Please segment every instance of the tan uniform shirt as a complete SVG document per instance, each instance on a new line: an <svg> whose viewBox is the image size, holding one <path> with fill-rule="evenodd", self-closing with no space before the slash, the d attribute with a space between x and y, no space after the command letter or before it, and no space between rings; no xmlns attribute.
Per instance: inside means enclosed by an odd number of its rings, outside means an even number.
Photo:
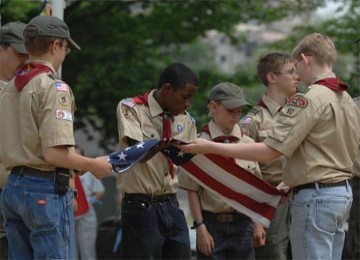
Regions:
<svg viewBox="0 0 360 260"><path fill-rule="evenodd" d="M244 134L249 136L257 142L263 142L268 135L274 124L276 116L280 112L281 107L278 103L266 95L263 95L262 100L266 106L265 107L258 105L253 107L251 111L244 117L240 120L240 127ZM283 156L275 160L266 164L259 163L263 179L264 179L274 185L278 185L282 180L282 173L283 163L284 157Z"/></svg>
<svg viewBox="0 0 360 260"><path fill-rule="evenodd" d="M180 187L187 190L197 191L199 195L201 204L202 210L209 211L214 213L227 212L231 212L235 210L215 194L207 189L204 188L198 184L189 177L182 173L180 176ZM257 162L244 160L236 159L236 164L255 175L261 178L261 174L259 166ZM223 136L223 133L212 120L208 123L210 134L203 132L200 133L200 137L209 140L211 140L219 136ZM239 126L235 125L233 131L228 135L231 135L239 138L238 143L253 143L254 141L249 137L242 134Z"/></svg>
<svg viewBox="0 0 360 260"><path fill-rule="evenodd" d="M159 115L164 112L153 96L155 90L152 90L148 97L149 107L141 104L135 104L131 98L120 101L117 110L117 116L119 137L121 149L127 147L126 137L134 140L141 141L152 139L161 139L162 133L162 117ZM176 175L172 179L169 163L165 156L160 152L144 163L139 163L126 173L118 176L118 184L121 190L126 193L137 193L157 195L170 194L176 193L178 186L178 179ZM192 140L196 138L196 127L195 120L187 113L182 115L174 116L171 123L172 137L179 140L188 141Z"/></svg>
<svg viewBox="0 0 360 260"><path fill-rule="evenodd" d="M3 164L1 162L0 164L0 188L1 190L4 186L6 181L9 174L8 170L7 172ZM7 84L8 83L0 80L0 93L2 89L4 89ZM1 110L1 106L0 108Z"/></svg>
<svg viewBox="0 0 360 260"><path fill-rule="evenodd" d="M359 177L360 177L360 148L358 154L358 155L354 162L354 176ZM354 97L354 101L360 110L360 97L356 97L355 99Z"/></svg>
<svg viewBox="0 0 360 260"><path fill-rule="evenodd" d="M16 88L14 80L10 81L5 90L0 93L0 121L4 126L0 133L0 159L8 170L16 166L27 166L42 170L52 170L56 167L46 162L42 155L42 149L55 146L68 145L72 146L75 145L73 131L73 115L75 107L74 98L71 90L68 85L60 80L54 79L55 71L50 63L43 61L31 61L34 62L43 63L51 69L52 73L42 73L36 76L29 81L20 92Z"/></svg>
<svg viewBox="0 0 360 260"><path fill-rule="evenodd" d="M313 182L334 183L351 178L353 173L353 162L357 155L360 139L360 111L350 96L346 91L336 92L324 86L314 84L309 87L309 91L305 94L297 94L290 99L286 105L280 112L273 129L265 141L266 144L282 153L288 157L285 164L283 179L286 184L291 187ZM336 76L332 73L327 75L322 75L315 80Z"/></svg>

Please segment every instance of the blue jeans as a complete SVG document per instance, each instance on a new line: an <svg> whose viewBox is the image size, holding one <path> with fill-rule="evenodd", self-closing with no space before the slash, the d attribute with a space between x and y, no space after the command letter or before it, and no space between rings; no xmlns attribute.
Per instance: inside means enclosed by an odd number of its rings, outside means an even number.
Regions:
<svg viewBox="0 0 360 260"><path fill-rule="evenodd" d="M191 259L191 254L188 228L183 211L179 208L179 204L175 195L160 201L152 199L144 194L138 194L136 195L130 194L125 196L122 205L122 240L120 246L120 253L121 259Z"/></svg>
<svg viewBox="0 0 360 260"><path fill-rule="evenodd" d="M292 220L290 230L290 238L291 242L293 259L332 259L336 260L341 259L344 243L345 233L343 227L346 220L349 215L352 201L352 190L349 184L343 186L329 187L325 187L319 188L317 184L315 189L301 189L293 196L291 212L292 212Z"/></svg>
<svg viewBox="0 0 360 260"><path fill-rule="evenodd" d="M215 247L211 256L204 256L201 252L197 250L197 255L198 259L255 259L255 254L253 246L254 225L251 219L247 216L243 214L237 214L237 219L233 221L229 222L220 222L216 214L215 213L207 212L203 211L203 216L206 227L209 233L210 233L214 240Z"/></svg>
<svg viewBox="0 0 360 260"><path fill-rule="evenodd" d="M72 192L69 189L66 194L62 196L55 193L54 186L54 180L37 177L10 174L6 184L1 194L0 203L5 219L5 228L9 244L9 259L74 259L74 221L72 204L73 198Z"/></svg>

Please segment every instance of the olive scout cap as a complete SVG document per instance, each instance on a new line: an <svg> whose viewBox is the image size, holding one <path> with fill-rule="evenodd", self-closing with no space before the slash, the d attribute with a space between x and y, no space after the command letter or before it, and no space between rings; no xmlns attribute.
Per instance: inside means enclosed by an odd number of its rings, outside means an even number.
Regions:
<svg viewBox="0 0 360 260"><path fill-rule="evenodd" d="M43 16L38 16L32 19L25 28L24 35L26 38L31 37L41 36L48 37L62 38L67 39L72 46L80 50L81 49L77 43L71 38L69 29L65 22L58 18L53 16L41 15Z"/></svg>
<svg viewBox="0 0 360 260"><path fill-rule="evenodd" d="M209 96L209 101L220 101L226 108L231 109L247 105L249 105L249 104L246 100L243 92L241 88L238 86L232 83L228 82L224 82L216 85L211 89Z"/></svg>
<svg viewBox="0 0 360 260"><path fill-rule="evenodd" d="M26 24L19 22L11 22L6 24L5 24L1 27L0 28L0 42L9 44L16 52L23 54L27 54L26 48L25 48L24 44L24 40L23 33L26 26Z"/></svg>

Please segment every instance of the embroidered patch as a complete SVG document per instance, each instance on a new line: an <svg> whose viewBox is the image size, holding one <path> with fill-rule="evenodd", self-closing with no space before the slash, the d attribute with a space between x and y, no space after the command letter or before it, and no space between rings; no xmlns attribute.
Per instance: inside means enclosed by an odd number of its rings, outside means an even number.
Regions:
<svg viewBox="0 0 360 260"><path fill-rule="evenodd" d="M307 107L308 103L308 101L304 96L300 95L296 95L292 97L287 101L287 105L300 107L304 108Z"/></svg>
<svg viewBox="0 0 360 260"><path fill-rule="evenodd" d="M183 126L179 124L176 126L178 132L182 132L183 130Z"/></svg>
<svg viewBox="0 0 360 260"><path fill-rule="evenodd" d="M62 110L56 110L56 118L62 120L72 121L72 113L70 111Z"/></svg>
<svg viewBox="0 0 360 260"><path fill-rule="evenodd" d="M240 120L241 125L242 124L250 125L252 120L252 118L247 116L246 116L244 117Z"/></svg>
<svg viewBox="0 0 360 260"><path fill-rule="evenodd" d="M294 114L295 110L296 109L292 107L288 107L283 109L285 110L283 111L285 115L292 116Z"/></svg>
<svg viewBox="0 0 360 260"><path fill-rule="evenodd" d="M132 99L126 99L121 103L124 105L130 108L132 108L136 106L136 102L135 104Z"/></svg>
<svg viewBox="0 0 360 260"><path fill-rule="evenodd" d="M45 199L38 199L36 203L39 205L46 205L47 204L47 200Z"/></svg>
<svg viewBox="0 0 360 260"><path fill-rule="evenodd" d="M69 90L69 86L65 83L60 81L56 81L55 84L56 91L60 91L67 92Z"/></svg>
<svg viewBox="0 0 360 260"><path fill-rule="evenodd" d="M65 94L61 94L63 95L60 95L58 99L59 103L63 106L67 106L69 105L69 101L67 95Z"/></svg>

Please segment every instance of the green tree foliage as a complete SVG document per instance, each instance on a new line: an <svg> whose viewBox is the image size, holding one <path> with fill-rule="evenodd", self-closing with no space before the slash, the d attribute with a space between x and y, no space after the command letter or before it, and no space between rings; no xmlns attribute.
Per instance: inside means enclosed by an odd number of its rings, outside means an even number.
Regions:
<svg viewBox="0 0 360 260"><path fill-rule="evenodd" d="M126 97L142 93L147 89L156 87L157 80L161 69L170 63L178 60L181 53L179 46L196 42L197 50L186 58L188 64L198 73L200 81L200 89L194 100L191 111L200 124L207 121L207 92L216 83L227 80L243 86L252 86L256 80L254 74L244 70L234 75L223 75L217 72L211 60L205 70L198 70L195 64L198 60L207 63L199 53L203 53L205 57L210 58L209 53L198 41L208 30L213 29L223 32L234 42L238 40L234 33L235 25L249 21L263 23L279 20L287 16L309 11L324 4L325 0L276 0L272 1L256 0L228 0L224 1L200 0L182 0L102 1L67 1L68 6L65 10L64 18L71 30L72 37L82 48L81 52L74 50L66 59L63 68L63 79L73 88L76 99L77 109L77 128L82 126L81 119L86 118L104 134L102 146L106 147L110 139L117 140L116 107L119 101ZM14 20L28 21L38 13L41 5L41 1L11 0L1 0L1 7L2 23Z"/></svg>

